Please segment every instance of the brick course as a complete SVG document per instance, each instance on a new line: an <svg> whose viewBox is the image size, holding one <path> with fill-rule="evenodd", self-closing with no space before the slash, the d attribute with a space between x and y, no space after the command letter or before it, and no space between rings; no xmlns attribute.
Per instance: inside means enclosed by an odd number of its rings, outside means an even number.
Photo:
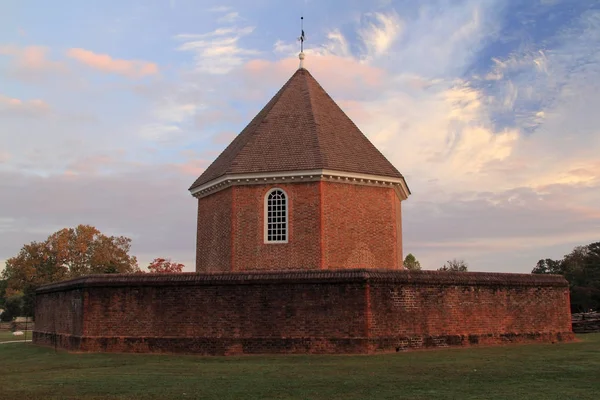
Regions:
<svg viewBox="0 0 600 400"><path fill-rule="evenodd" d="M361 270L201 274L189 273L174 275L110 275L92 276L43 287L37 291L34 342L43 345L55 345L73 351L145 352L181 352L214 355L272 353L369 353L414 348L537 341L542 342L572 340L568 287L563 277L508 274L469 273L446 273L433 271Z"/></svg>

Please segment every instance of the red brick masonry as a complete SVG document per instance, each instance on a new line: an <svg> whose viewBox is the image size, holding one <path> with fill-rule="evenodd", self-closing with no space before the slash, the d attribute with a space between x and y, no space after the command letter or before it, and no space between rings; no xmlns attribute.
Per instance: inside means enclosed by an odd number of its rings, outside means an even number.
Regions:
<svg viewBox="0 0 600 400"><path fill-rule="evenodd" d="M34 343L78 351L105 352L160 352L214 355L271 353L369 353L417 348L522 342L548 342L572 340L568 284L561 276L545 275L480 273L452 273L432 271L349 270L321 271L258 272L206 274L188 273L181 274L95 275L45 286L37 291Z"/></svg>
<svg viewBox="0 0 600 400"><path fill-rule="evenodd" d="M328 182L308 182L304 183L283 183L234 186L198 199L198 217L196 271L204 273L250 271L265 271L369 268L373 266L388 269L402 269L402 243L401 204L393 188ZM264 243L264 199L269 190L274 188L282 188L288 194L289 220L288 243Z"/></svg>

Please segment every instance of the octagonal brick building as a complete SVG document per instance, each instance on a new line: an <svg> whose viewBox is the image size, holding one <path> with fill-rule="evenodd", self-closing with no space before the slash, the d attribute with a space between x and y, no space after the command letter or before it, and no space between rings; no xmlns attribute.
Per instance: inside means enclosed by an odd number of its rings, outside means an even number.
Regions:
<svg viewBox="0 0 600 400"><path fill-rule="evenodd" d="M213 272L304 269L309 270L366 268L403 269L401 202L411 194L403 176L374 146L306 69L300 67L267 104L193 184L189 190L198 200L197 257L196 272Z"/></svg>
<svg viewBox="0 0 600 400"><path fill-rule="evenodd" d="M401 205L410 193L403 177L355 126L305 68L301 67L189 189L198 200L197 272L170 274L112 274L87 276L43 286L36 291L34 344L75 351L181 353L216 355L291 353L368 353L400 351L405 349L524 342L573 341L569 303L569 285L563 276L403 270Z"/></svg>

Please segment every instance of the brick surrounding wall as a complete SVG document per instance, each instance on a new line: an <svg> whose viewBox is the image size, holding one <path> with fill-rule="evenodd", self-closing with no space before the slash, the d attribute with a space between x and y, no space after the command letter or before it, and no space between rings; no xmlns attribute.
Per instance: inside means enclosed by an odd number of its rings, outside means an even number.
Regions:
<svg viewBox="0 0 600 400"><path fill-rule="evenodd" d="M75 288L74 290L56 291L49 292L40 297L36 296L35 315L35 324L34 333L39 331L44 333L37 335L36 342L40 344L49 345L67 348L73 348L78 346L77 338L83 334L84 296L85 298L84 290Z"/></svg>
<svg viewBox="0 0 600 400"><path fill-rule="evenodd" d="M494 281L471 284L445 285L426 283L419 285L399 285L389 282L371 283L369 301L371 311L370 336L377 339L371 342L372 350L396 348L481 344L499 344L507 342L536 340L545 341L561 340L555 336L571 332L568 288L563 287L524 285L520 282L506 283L500 279Z"/></svg>
<svg viewBox="0 0 600 400"><path fill-rule="evenodd" d="M267 270L381 268L402 269L402 244L401 203L392 188L378 187L321 181L294 184L282 183L267 185L243 185L231 187L199 199L198 226L197 272L215 272ZM264 244L264 203L266 192L275 187L281 188L288 194L289 212L289 232L288 243Z"/></svg>
<svg viewBox="0 0 600 400"><path fill-rule="evenodd" d="M402 237L399 202L392 188L336 183L323 182L323 256L324 268L329 269L373 268L397 269L402 268L402 262L398 262L402 255Z"/></svg>
<svg viewBox="0 0 600 400"><path fill-rule="evenodd" d="M340 270L336 271L299 271L256 273L151 275L116 275L92 276L43 287L37 292L34 343L81 351L140 352L181 352L214 355L272 353L369 353L410 348L519 342L572 340L567 282L562 277L506 274L458 273L362 270Z"/></svg>

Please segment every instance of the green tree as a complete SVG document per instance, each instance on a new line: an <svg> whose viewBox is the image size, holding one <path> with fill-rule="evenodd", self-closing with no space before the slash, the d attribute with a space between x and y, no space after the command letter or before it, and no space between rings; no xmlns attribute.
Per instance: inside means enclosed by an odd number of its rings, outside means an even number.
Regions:
<svg viewBox="0 0 600 400"><path fill-rule="evenodd" d="M4 308L5 302L5 294L7 286L7 281L4 279L0 279L0 308Z"/></svg>
<svg viewBox="0 0 600 400"><path fill-rule="evenodd" d="M566 255L560 260L544 259L539 261L533 269L531 273L538 274L555 274L562 275L567 279L569 283L571 303L571 308L573 312L578 312L587 311L591 309L600 310L600 242L595 242L588 245L575 247L572 252Z"/></svg>
<svg viewBox="0 0 600 400"><path fill-rule="evenodd" d="M9 319L8 313L6 311L6 295L7 281L4 279L0 279L0 309L4 310L0 315L0 321L5 321L5 317L7 322Z"/></svg>
<svg viewBox="0 0 600 400"><path fill-rule="evenodd" d="M562 261L558 261L550 259L543 259L538 261L538 262L532 271L532 273L537 274L563 274L563 266Z"/></svg>
<svg viewBox="0 0 600 400"><path fill-rule="evenodd" d="M128 254L131 246L131 239L124 237L106 236L92 226L86 225L80 225L75 228L67 228L51 234L45 242L34 242L24 245L18 254L6 261L6 267L2 273L2 278L7 281L6 296L23 295L23 313L32 314L35 289L41 285L75 277L96 273L130 273L139 271L136 258Z"/></svg>
<svg viewBox="0 0 600 400"><path fill-rule="evenodd" d="M5 297L4 311L1 316L1 320L4 322L12 321L16 317L21 316L23 308L23 294L14 294L16 295Z"/></svg>
<svg viewBox="0 0 600 400"><path fill-rule="evenodd" d="M412 253L409 253L406 257L404 261L404 267L409 270L421 270L421 268L420 263Z"/></svg>
<svg viewBox="0 0 600 400"><path fill-rule="evenodd" d="M443 266L438 269L438 271L455 272L467 272L468 270L468 265L464 260L460 259L454 259L446 262Z"/></svg>
<svg viewBox="0 0 600 400"><path fill-rule="evenodd" d="M179 263L173 262L169 259L161 258L155 258L147 267L150 273L181 273L185 267L183 264Z"/></svg>

